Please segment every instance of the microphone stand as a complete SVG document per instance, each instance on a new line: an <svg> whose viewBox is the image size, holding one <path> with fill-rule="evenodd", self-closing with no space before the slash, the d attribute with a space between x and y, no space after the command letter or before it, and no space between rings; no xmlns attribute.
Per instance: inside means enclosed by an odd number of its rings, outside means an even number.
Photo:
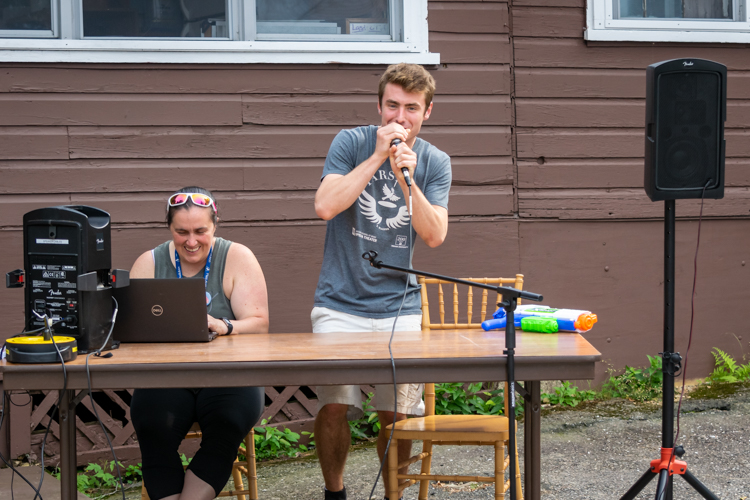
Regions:
<svg viewBox="0 0 750 500"><path fill-rule="evenodd" d="M377 260L377 251L368 251L361 256L369 261L371 266L379 269L384 268L412 274L430 277L454 283L466 285L494 291L502 295L503 299L497 306L505 308L506 314L505 347L503 353L507 358L506 366L507 370L507 379L510 393L508 417L509 447L509 460L510 498L514 500L517 498L515 475L518 465L516 461L516 454L512 451L516 449L515 390L514 363L515 337L514 314L518 298L523 298L539 302L543 301L543 296L509 287L495 286L407 268L389 265Z"/></svg>

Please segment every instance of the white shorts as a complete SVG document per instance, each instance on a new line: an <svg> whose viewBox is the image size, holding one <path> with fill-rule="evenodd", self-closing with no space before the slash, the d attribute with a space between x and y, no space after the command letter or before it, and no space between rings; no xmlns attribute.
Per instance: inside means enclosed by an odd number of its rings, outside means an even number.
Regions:
<svg viewBox="0 0 750 500"><path fill-rule="evenodd" d="M394 318L367 318L349 314L322 307L314 307L311 313L311 317L313 333L356 332L375 332L392 331ZM341 385L337 386L316 386L318 401L318 411L327 404L348 404L347 420L356 420L363 417L364 413L362 407L362 394L359 385ZM420 416L424 414L424 403L422 399L424 384L397 384L398 404L397 413ZM371 403L374 408L379 411L394 411L394 390L392 384L375 385L375 395ZM395 331L421 331L422 314L399 316Z"/></svg>

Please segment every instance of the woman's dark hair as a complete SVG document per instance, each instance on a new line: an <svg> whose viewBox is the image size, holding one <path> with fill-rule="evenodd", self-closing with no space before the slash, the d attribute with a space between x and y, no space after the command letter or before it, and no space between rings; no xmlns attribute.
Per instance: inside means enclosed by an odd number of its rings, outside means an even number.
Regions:
<svg viewBox="0 0 750 500"><path fill-rule="evenodd" d="M218 225L218 204L214 195L209 190L195 186L188 186L190 187L185 187L178 190L169 197L171 198L174 194L183 193L197 193L206 195L212 198L216 207L217 211L213 211L213 207L207 207L211 214L211 219L215 226ZM189 197L185 204L174 206L168 206L167 209L166 221L168 226L171 226L173 215L176 210L187 209L191 206L195 206L191 199Z"/></svg>

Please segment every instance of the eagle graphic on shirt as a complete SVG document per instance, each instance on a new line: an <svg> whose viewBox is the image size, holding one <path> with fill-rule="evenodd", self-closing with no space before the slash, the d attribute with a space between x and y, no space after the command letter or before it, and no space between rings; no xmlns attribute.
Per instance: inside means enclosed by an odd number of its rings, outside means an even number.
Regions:
<svg viewBox="0 0 750 500"><path fill-rule="evenodd" d="M383 206L391 212L398 206L394 203L402 198L395 194L395 185L391 187L384 183L383 188L384 196L378 201L364 189L358 200L360 209L362 214L370 221L378 226L381 230L397 229L409 223L409 218L408 210L406 206L398 207L397 213L391 217L385 217L386 228L380 225L384 218L378 211L378 206Z"/></svg>

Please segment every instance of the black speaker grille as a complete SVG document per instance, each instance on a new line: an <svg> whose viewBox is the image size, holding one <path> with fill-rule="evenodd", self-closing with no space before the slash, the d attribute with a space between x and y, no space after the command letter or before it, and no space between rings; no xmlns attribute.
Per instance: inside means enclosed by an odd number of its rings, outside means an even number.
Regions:
<svg viewBox="0 0 750 500"><path fill-rule="evenodd" d="M659 75L657 83L656 101L657 111L657 148L656 152L657 164L661 166L656 173L656 188L662 190L701 189L708 183L708 189L716 187L720 179L720 152L716 135L720 128L721 121L721 80L719 74L712 72L675 72Z"/></svg>

